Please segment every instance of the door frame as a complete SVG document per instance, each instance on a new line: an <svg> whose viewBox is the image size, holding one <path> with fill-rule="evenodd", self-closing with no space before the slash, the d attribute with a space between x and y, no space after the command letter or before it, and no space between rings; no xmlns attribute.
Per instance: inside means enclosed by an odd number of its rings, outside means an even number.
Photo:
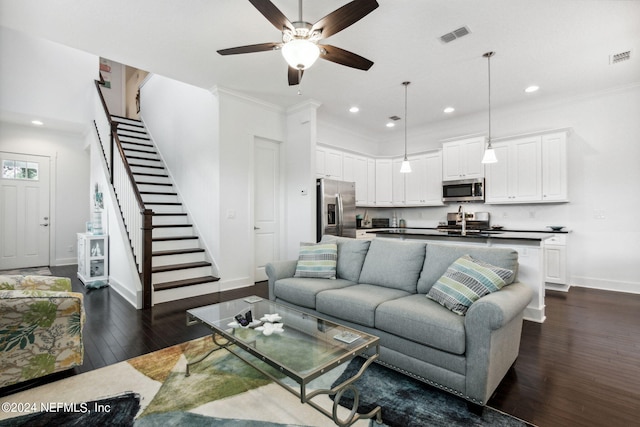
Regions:
<svg viewBox="0 0 640 427"><path fill-rule="evenodd" d="M0 148L0 151L9 154L47 157L49 160L49 211L49 254L48 265L52 266L56 265L55 261L56 257L56 233L57 225L56 216L57 196L56 192L57 184L57 151L49 149L32 150L18 151L9 149L5 150Z"/></svg>
<svg viewBox="0 0 640 427"><path fill-rule="evenodd" d="M282 257L284 252L286 239L285 238L284 220L285 214L285 184L284 161L284 146L283 141L276 140L258 135L252 135L250 146L250 173L249 182L250 190L249 199L250 207L249 224L251 236L250 240L251 252L251 283L255 283L256 277L256 255L255 257L256 245L255 230L251 229L255 226L255 210L256 206L255 197L255 167L256 163L255 152L257 140L267 141L279 146L279 160L278 187L279 192L277 225L279 232L278 241L279 261Z"/></svg>

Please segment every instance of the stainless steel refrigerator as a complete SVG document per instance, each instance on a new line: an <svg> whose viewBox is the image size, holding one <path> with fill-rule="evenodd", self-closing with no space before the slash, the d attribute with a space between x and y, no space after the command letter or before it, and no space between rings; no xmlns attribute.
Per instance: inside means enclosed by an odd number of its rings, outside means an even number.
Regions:
<svg viewBox="0 0 640 427"><path fill-rule="evenodd" d="M317 180L316 194L317 196L317 240L319 241L324 234L356 238L356 232L355 183L322 178Z"/></svg>

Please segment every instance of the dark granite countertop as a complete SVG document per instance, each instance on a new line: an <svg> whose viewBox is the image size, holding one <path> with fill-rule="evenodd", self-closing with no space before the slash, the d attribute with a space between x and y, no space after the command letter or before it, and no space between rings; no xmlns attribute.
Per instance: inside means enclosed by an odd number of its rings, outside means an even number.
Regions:
<svg viewBox="0 0 640 427"><path fill-rule="evenodd" d="M418 238L433 238L445 240L450 238L461 239L495 239L541 241L552 237L556 232L551 231L523 230L511 230L507 229L497 230L485 230L478 232L467 232L466 236L458 232L451 232L441 231L435 228L394 228L396 229L373 230L369 232L381 237Z"/></svg>

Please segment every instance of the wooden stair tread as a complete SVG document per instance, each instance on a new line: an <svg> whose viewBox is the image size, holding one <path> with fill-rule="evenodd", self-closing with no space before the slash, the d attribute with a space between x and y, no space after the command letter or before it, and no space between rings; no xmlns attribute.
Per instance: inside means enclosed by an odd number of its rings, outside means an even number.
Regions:
<svg viewBox="0 0 640 427"><path fill-rule="evenodd" d="M179 206L183 204L179 202L153 202L149 201L144 203L146 207L146 205L154 205L173 206Z"/></svg>
<svg viewBox="0 0 640 427"><path fill-rule="evenodd" d="M182 212L175 212L177 213L165 212L161 213L159 212L155 212L154 211L153 216L186 216L189 214Z"/></svg>
<svg viewBox="0 0 640 427"><path fill-rule="evenodd" d="M130 166L133 167L139 167L157 169L165 169L164 166L159 166L140 164L134 164L130 163Z"/></svg>
<svg viewBox="0 0 640 427"><path fill-rule="evenodd" d="M164 186L173 186L173 184L171 183L161 183L142 181L136 181L136 184L141 185L145 185Z"/></svg>
<svg viewBox="0 0 640 427"><path fill-rule="evenodd" d="M201 253L206 251L202 248L192 248L188 249L167 250L161 251L156 251L152 253L152 256L159 256L180 255L184 254Z"/></svg>
<svg viewBox="0 0 640 427"><path fill-rule="evenodd" d="M148 176L161 177L168 178L168 174L156 174L145 172L137 172L133 171L132 174L135 175Z"/></svg>
<svg viewBox="0 0 640 427"><path fill-rule="evenodd" d="M189 269L193 268L208 267L212 265L210 262L205 261L201 261L197 262L178 264L152 267L152 273L157 273Z"/></svg>
<svg viewBox="0 0 640 427"><path fill-rule="evenodd" d="M220 280L218 277L210 276L201 277L176 281L168 282L157 283L153 285L155 291L159 291L173 289L182 287L195 285L207 283L212 282L216 282Z"/></svg>
<svg viewBox="0 0 640 427"><path fill-rule="evenodd" d="M161 195L176 196L179 194L176 192L163 192L145 191L140 191L140 194L149 195Z"/></svg>
<svg viewBox="0 0 640 427"><path fill-rule="evenodd" d="M175 240L183 240L198 239L198 236L194 236L192 235L190 236L174 236L156 237L152 238L152 242L170 241Z"/></svg>
<svg viewBox="0 0 640 427"><path fill-rule="evenodd" d="M161 224L157 225L154 225L151 227L156 228L184 228L193 227L193 225L191 224Z"/></svg>

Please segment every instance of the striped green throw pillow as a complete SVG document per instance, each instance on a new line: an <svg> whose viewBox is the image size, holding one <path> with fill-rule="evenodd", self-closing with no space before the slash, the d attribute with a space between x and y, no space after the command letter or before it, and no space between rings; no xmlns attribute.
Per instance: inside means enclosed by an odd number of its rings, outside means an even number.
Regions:
<svg viewBox="0 0 640 427"><path fill-rule="evenodd" d="M337 245L335 242L331 243L307 243L301 242L299 256L294 277L309 278L319 278L336 279L337 255Z"/></svg>
<svg viewBox="0 0 640 427"><path fill-rule="evenodd" d="M513 271L495 266L475 259L468 255L464 255L457 259L431 288L426 296L435 301L459 315L465 315L471 304L487 294L500 290L513 275Z"/></svg>

